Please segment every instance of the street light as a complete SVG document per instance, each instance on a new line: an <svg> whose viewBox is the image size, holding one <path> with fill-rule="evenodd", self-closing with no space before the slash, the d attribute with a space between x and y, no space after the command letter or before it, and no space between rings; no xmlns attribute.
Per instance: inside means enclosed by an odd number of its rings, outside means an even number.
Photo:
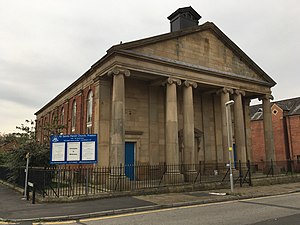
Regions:
<svg viewBox="0 0 300 225"><path fill-rule="evenodd" d="M232 194L233 192L233 183L232 166L232 153L233 149L232 138L232 128L231 111L231 105L235 104L234 103L234 101L232 100L225 102L226 111L227 129L228 146L229 154L229 159L230 177L230 184Z"/></svg>

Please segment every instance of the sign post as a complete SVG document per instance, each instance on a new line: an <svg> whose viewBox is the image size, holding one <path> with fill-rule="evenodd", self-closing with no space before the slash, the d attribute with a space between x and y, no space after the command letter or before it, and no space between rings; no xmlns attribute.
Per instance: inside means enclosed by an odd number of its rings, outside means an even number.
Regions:
<svg viewBox="0 0 300 225"><path fill-rule="evenodd" d="M27 199L27 187L28 189L27 185L28 179L28 174L29 170L28 172L29 162L29 156L30 156L28 152L25 157L26 158L26 162L25 177L24 192L24 199Z"/></svg>

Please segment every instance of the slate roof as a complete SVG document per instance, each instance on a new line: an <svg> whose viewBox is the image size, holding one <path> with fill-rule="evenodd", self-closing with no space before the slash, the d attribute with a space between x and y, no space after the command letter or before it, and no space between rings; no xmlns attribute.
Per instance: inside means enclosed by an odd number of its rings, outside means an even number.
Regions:
<svg viewBox="0 0 300 225"><path fill-rule="evenodd" d="M284 111L284 116L300 115L300 97L296 97L296 98L287 99L278 101L275 101L271 103L271 105L272 107L274 103ZM250 114L251 120L258 120L263 119L263 108L262 104L258 104L256 105L250 106Z"/></svg>

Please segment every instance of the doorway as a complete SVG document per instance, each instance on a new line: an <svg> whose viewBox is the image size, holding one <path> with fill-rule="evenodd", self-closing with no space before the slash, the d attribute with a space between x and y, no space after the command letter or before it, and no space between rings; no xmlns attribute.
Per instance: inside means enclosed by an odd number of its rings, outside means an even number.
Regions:
<svg viewBox="0 0 300 225"><path fill-rule="evenodd" d="M135 180L135 169L134 165L135 159L135 142L125 142L125 175L131 180Z"/></svg>

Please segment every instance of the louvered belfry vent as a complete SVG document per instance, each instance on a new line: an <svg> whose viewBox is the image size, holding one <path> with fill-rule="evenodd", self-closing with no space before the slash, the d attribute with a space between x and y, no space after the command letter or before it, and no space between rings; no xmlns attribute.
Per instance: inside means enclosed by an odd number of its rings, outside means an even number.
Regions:
<svg viewBox="0 0 300 225"><path fill-rule="evenodd" d="M198 26L199 20L202 17L190 6L188 7L180 8L178 9L167 18L170 20L171 30L171 32L179 31L180 30L191 27L196 26Z"/></svg>

